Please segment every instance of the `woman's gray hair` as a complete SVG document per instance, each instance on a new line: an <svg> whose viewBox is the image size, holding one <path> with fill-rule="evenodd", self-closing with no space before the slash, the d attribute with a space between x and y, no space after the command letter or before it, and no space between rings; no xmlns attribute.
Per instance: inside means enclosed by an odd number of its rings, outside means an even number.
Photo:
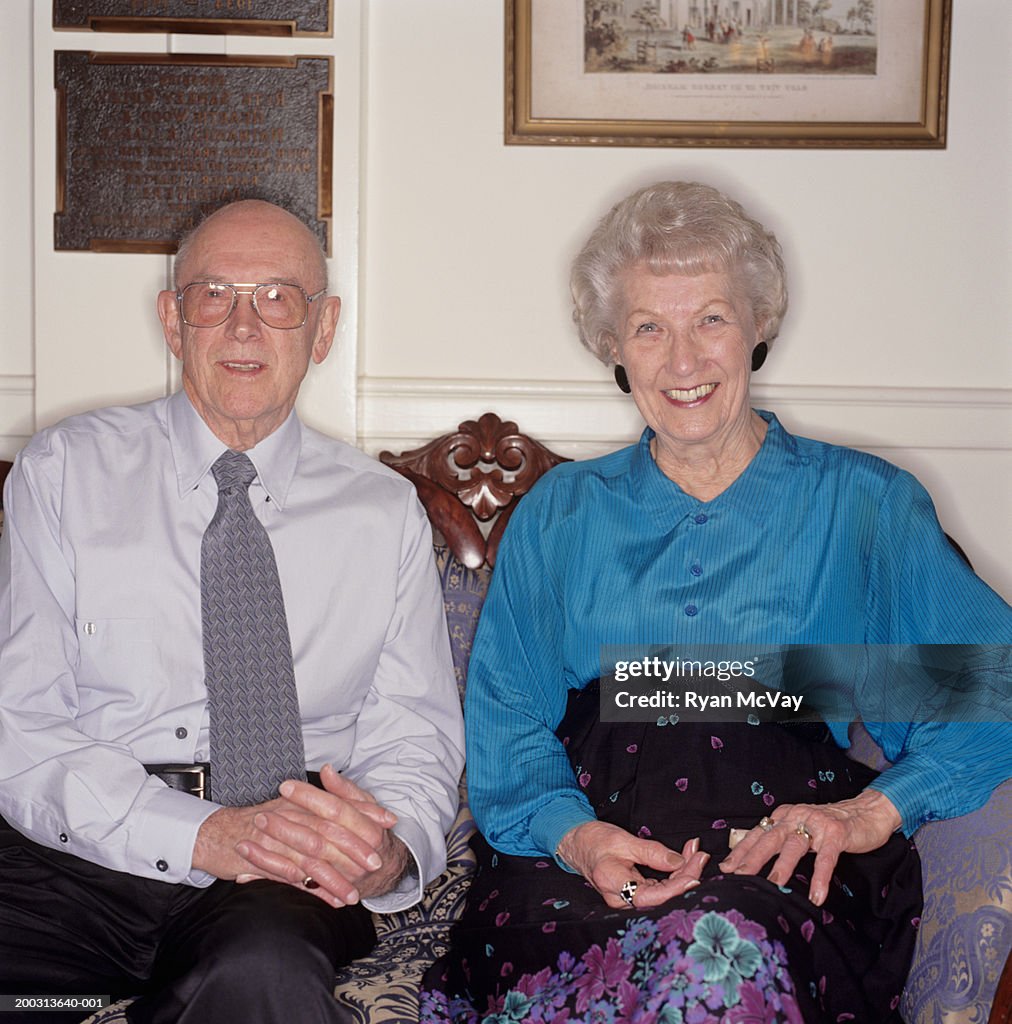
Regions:
<svg viewBox="0 0 1012 1024"><path fill-rule="evenodd" d="M573 314L582 344L605 364L612 364L622 297L622 272L636 264L644 264L655 273L693 275L710 272L727 272L744 287L761 340L771 344L777 334L787 306L786 276L779 242L759 222L747 216L741 205L710 186L695 182L661 182L641 189L620 202L602 219L573 263L571 285L574 304Z"/></svg>

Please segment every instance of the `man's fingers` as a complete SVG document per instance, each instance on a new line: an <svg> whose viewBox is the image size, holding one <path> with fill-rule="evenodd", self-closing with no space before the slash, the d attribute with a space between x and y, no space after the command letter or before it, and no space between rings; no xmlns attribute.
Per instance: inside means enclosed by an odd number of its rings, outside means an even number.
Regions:
<svg viewBox="0 0 1012 1024"><path fill-rule="evenodd" d="M332 906L338 907L359 902L360 896L358 889L348 876L333 863L323 860L308 858L296 862L288 857L261 844L251 841L245 841L240 846L240 851L246 860L259 869L265 877L305 889L322 898ZM316 886L307 886L303 883L310 878Z"/></svg>
<svg viewBox="0 0 1012 1024"><path fill-rule="evenodd" d="M315 818L299 821L283 813L262 812L255 817L254 822L262 832L301 855L322 860L332 860L339 855L345 856L364 871L375 871L383 865L377 849L382 842L384 831L374 826L367 836L362 836L341 825Z"/></svg>
<svg viewBox="0 0 1012 1024"><path fill-rule="evenodd" d="M299 807L328 820L340 820L350 811L382 828L391 828L397 821L396 815L379 805L358 787L329 768L329 775L321 770L321 779L333 778L333 788L322 790L308 783L291 780L282 783L279 790L282 796Z"/></svg>

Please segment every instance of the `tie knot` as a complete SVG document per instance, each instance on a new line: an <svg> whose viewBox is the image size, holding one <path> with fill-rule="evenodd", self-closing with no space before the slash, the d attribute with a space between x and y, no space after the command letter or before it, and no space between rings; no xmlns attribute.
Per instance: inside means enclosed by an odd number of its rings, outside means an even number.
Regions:
<svg viewBox="0 0 1012 1024"><path fill-rule="evenodd" d="M240 487L244 490L248 488L250 484L257 474L256 468L246 454L239 452L228 450L219 457L212 466L211 470L217 482L219 493L230 488Z"/></svg>

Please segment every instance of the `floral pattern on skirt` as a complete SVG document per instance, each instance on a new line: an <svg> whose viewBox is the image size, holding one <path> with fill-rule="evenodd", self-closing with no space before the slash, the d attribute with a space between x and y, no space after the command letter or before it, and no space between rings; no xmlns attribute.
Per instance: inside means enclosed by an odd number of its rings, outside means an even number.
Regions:
<svg viewBox="0 0 1012 1024"><path fill-rule="evenodd" d="M520 977L514 985L492 1000L482 1016L468 1000L450 999L442 991L423 991L419 1019L430 1024L452 1020L453 1024L473 1024L481 1019L494 1024L528 1021L560 1024L619 1024L636 1021L642 1024L743 1024L778 1021L803 1024L793 993L783 945L768 938L764 928L735 911L672 910L656 921L646 917L629 919L603 947L594 943L578 960L568 951L561 952L554 967Z"/></svg>
<svg viewBox="0 0 1012 1024"><path fill-rule="evenodd" d="M580 1024L899 1024L897 1008L913 949L921 906L921 871L913 844L898 833L876 852L839 857L824 905L816 907L807 899L814 854L803 856L788 884L778 887L762 876L723 875L717 866L727 853L729 828L749 828L781 803L824 803L849 798L868 786L877 773L849 760L821 723L606 723L599 722L597 687L573 693L559 733L578 780L598 818L677 850L694 835L711 857L698 887L656 909L612 910L582 876L562 870L551 858L514 856L493 850L479 833L472 838L478 866L463 915L451 934L451 951L428 970L422 982L421 1019L431 1024L526 1021Z"/></svg>

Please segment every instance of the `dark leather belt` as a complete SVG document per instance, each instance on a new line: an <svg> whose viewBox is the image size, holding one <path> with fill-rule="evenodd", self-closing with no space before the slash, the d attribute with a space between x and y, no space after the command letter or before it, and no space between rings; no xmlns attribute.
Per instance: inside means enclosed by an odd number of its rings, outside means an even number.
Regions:
<svg viewBox="0 0 1012 1024"><path fill-rule="evenodd" d="M210 799L210 782L211 766L207 763L185 764L177 763L143 765L148 774L158 777L171 788L204 799ZM318 788L323 788L319 773L308 770L307 775L308 781Z"/></svg>

